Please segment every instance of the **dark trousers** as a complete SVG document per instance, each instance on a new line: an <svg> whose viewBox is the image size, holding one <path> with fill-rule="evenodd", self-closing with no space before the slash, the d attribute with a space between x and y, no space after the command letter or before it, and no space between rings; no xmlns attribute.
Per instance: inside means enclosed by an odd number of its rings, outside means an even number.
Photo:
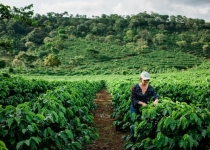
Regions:
<svg viewBox="0 0 210 150"><path fill-rule="evenodd" d="M134 124L135 120L133 119L132 118L132 114L135 113L135 115L140 115L140 112L139 108L134 108L132 104L130 106L130 112L131 124L130 128L131 140L133 143L135 141L134 134Z"/></svg>

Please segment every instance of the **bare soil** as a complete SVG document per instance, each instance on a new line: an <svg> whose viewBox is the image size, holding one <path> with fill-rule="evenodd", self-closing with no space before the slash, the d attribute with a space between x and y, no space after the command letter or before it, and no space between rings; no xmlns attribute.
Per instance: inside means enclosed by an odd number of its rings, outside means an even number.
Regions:
<svg viewBox="0 0 210 150"><path fill-rule="evenodd" d="M128 133L117 131L115 128L113 124L114 119L110 117L110 116L112 112L111 101L111 97L110 93L108 93L107 89L104 89L100 91L96 94L95 104L96 102L98 104L98 108L93 112L95 125L93 126L96 127L98 129L100 137L98 139L88 146L83 149L86 150L123 150L124 141L122 138L122 136L127 134Z"/></svg>

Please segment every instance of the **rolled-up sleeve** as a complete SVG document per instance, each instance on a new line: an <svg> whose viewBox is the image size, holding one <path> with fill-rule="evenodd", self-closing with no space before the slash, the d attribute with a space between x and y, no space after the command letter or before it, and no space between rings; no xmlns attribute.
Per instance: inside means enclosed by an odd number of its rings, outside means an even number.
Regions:
<svg viewBox="0 0 210 150"><path fill-rule="evenodd" d="M137 94L135 90L135 86L133 86L131 90L131 100L134 107L138 107L138 103L139 101L137 97Z"/></svg>

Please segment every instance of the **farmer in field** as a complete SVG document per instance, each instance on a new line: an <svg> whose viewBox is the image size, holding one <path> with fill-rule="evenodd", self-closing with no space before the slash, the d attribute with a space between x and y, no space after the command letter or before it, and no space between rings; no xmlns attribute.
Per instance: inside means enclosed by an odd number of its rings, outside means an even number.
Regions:
<svg viewBox="0 0 210 150"><path fill-rule="evenodd" d="M132 88L131 91L131 98L130 113L132 118L132 114L135 113L136 115L140 115L140 110L141 106L147 106L148 103L153 96L154 100L154 105L158 104L158 101L159 97L154 88L150 85L149 86L150 74L148 72L144 71L140 74L140 83L135 84ZM131 117L131 131L130 129L131 135L131 141L133 142L135 141L134 134L133 123L134 125L134 119L133 121Z"/></svg>

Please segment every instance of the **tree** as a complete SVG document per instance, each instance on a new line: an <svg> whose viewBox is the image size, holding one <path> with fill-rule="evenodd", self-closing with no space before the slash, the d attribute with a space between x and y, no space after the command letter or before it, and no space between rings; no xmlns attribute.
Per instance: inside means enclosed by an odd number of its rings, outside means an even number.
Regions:
<svg viewBox="0 0 210 150"><path fill-rule="evenodd" d="M147 30L142 30L140 33L141 38L146 41L149 41L151 37L150 32Z"/></svg>
<svg viewBox="0 0 210 150"><path fill-rule="evenodd" d="M105 33L106 29L106 25L102 23L98 23L96 24L92 24L90 28L90 29L93 34L103 35Z"/></svg>
<svg viewBox="0 0 210 150"><path fill-rule="evenodd" d="M207 45L203 45L202 50L203 48L203 54L206 55L210 55L210 46L206 44Z"/></svg>
<svg viewBox="0 0 210 150"><path fill-rule="evenodd" d="M134 35L134 31L130 29L126 31L126 36L125 34L124 40L127 42L132 42L133 40Z"/></svg>
<svg viewBox="0 0 210 150"><path fill-rule="evenodd" d="M0 47L2 47L9 52L8 50L12 48L13 48L14 44L13 42L15 42L13 40L5 39L0 38Z"/></svg>
<svg viewBox="0 0 210 150"><path fill-rule="evenodd" d="M31 50L31 49L35 47L34 43L32 42L26 42L25 45L27 48Z"/></svg>
<svg viewBox="0 0 210 150"><path fill-rule="evenodd" d="M58 67L61 63L61 61L59 59L58 55L50 54L44 59L44 65L47 66L53 67L56 66Z"/></svg>
<svg viewBox="0 0 210 150"><path fill-rule="evenodd" d="M115 24L113 25L113 29L117 31L118 32L122 31L127 25L127 21L126 20L122 18L119 18L115 20Z"/></svg>
<svg viewBox="0 0 210 150"><path fill-rule="evenodd" d="M33 7L33 4L23 7L19 8L15 7L11 8L11 7L6 5L6 6L0 3L0 20L5 19L14 19L19 21L23 21L25 23L29 25L37 25L35 20L32 19L33 13L34 15L33 10L29 10Z"/></svg>
<svg viewBox="0 0 210 150"><path fill-rule="evenodd" d="M158 42L158 45L162 44L166 39L166 36L163 34L159 33L157 34L156 34L154 39L153 40L154 43Z"/></svg>
<svg viewBox="0 0 210 150"><path fill-rule="evenodd" d="M105 42L110 43L114 43L114 42L116 38L114 35L109 35L105 37Z"/></svg>
<svg viewBox="0 0 210 150"><path fill-rule="evenodd" d="M87 34L85 38L87 40L94 41L96 38L96 36L92 34Z"/></svg>
<svg viewBox="0 0 210 150"><path fill-rule="evenodd" d="M147 41L141 38L142 39L138 39L137 42L137 48L135 49L138 54L141 54L139 53L143 52L143 50L149 48L148 43Z"/></svg>
<svg viewBox="0 0 210 150"><path fill-rule="evenodd" d="M19 54L15 56L15 60L18 61L22 62L25 66L25 67L32 66L33 62L35 62L37 60L37 56L32 55L22 51L20 52L19 53Z"/></svg>
<svg viewBox="0 0 210 150"><path fill-rule="evenodd" d="M48 34L44 31L43 30L42 28L34 28L34 30L27 34L26 39L27 37L27 41L34 42L36 44L42 44L44 39Z"/></svg>
<svg viewBox="0 0 210 150"><path fill-rule="evenodd" d="M27 6L22 8L23 7L19 8L15 7L11 8L10 6L4 5L1 3L0 4L0 20L4 20L4 19L8 20L12 19L17 20L23 22L28 25L32 25L35 26L37 25L36 21L32 19L33 13L33 12L34 11L30 10L33 6L33 4ZM13 47L12 43L9 41L5 43L5 40L4 42L0 42L0 47L8 48L9 46L9 48Z"/></svg>
<svg viewBox="0 0 210 150"><path fill-rule="evenodd" d="M183 40L181 41L177 41L176 44L179 45L180 48L183 48L187 46L187 42Z"/></svg>

